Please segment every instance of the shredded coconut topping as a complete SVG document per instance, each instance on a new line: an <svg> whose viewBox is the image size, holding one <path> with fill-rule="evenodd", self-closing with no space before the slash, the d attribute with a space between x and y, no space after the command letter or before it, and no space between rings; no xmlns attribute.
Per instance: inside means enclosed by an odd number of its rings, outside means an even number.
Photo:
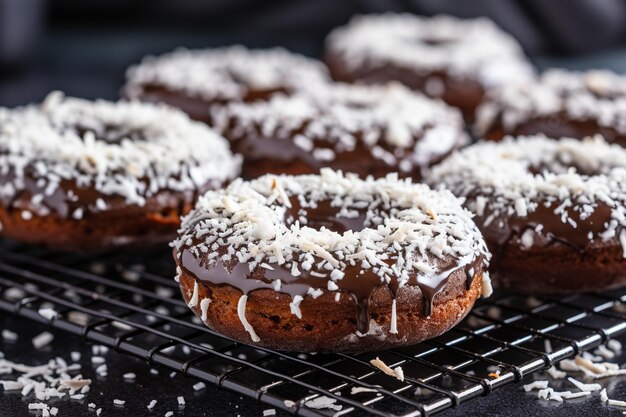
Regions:
<svg viewBox="0 0 626 417"><path fill-rule="evenodd" d="M243 100L251 90L277 90L285 88L291 90L310 88L330 81L323 64L313 59L289 52L281 48L262 50L249 50L241 45L217 49L197 50L178 49L170 53L157 57L145 57L140 65L131 67L127 73L126 95L130 97L139 97L146 85L158 85L174 91L179 91L191 97L199 97L206 100Z"/></svg>
<svg viewBox="0 0 626 417"><path fill-rule="evenodd" d="M504 86L502 89L491 91L487 99L478 109L475 129L478 135L485 134L494 123L501 123L504 129L509 132L521 124L533 118L564 114L569 118L580 121L593 120L600 126L611 128L622 134L626 133L626 76L620 75L608 70L591 70L584 72L575 72L559 69L549 69L535 82Z"/></svg>
<svg viewBox="0 0 626 417"><path fill-rule="evenodd" d="M347 66L354 69L364 66L380 68L390 63L422 72L443 71L453 76L474 76L488 87L496 86L531 78L533 71L527 62L519 45L511 36L501 30L492 22L486 18L472 19L463 19L442 15L431 17L422 17L409 14L396 14L388 13L379 15L364 15L354 17L348 25L333 30L327 39L327 45L330 50L340 53Z"/></svg>
<svg viewBox="0 0 626 417"><path fill-rule="evenodd" d="M9 200L23 191L28 181L33 181L40 193L33 196L31 204L39 210L38 215L45 215L49 213L43 197L58 194L69 201L78 199L71 189L65 190L63 183L71 180L79 188L93 187L100 194L122 196L128 204L144 205L146 199L165 189L177 191L196 190L211 184L218 186L239 173L240 160L231 155L227 141L202 124L193 122L184 114L168 107L134 102L89 101L64 97L60 92L50 94L41 105L34 105L13 109L0 108L0 175L5 179L0 186L0 200ZM101 203L87 209L95 211L105 210ZM82 210L73 217L82 218Z"/></svg>
<svg viewBox="0 0 626 417"><path fill-rule="evenodd" d="M490 219L503 215L523 217L535 211L542 203L546 207L557 205L554 211L564 224L569 224L574 230L577 226L571 214L576 213L578 219L584 219L593 214L600 205L610 208L610 218L604 225L604 230L596 235L590 232L589 241L599 238L603 241L614 239L622 244L626 254L626 239L620 239L626 226L626 150L616 145L609 145L599 136L581 141L567 138L552 140L542 136L528 136L515 139L508 137L502 142L482 142L458 152L433 169L429 181L444 184L457 195L463 197L471 196L466 205L473 212L483 211L487 218L484 223L487 228ZM534 231L540 234L541 226Z"/></svg>
<svg viewBox="0 0 626 417"><path fill-rule="evenodd" d="M417 166L426 166L434 159L445 155L458 146L468 142L461 114L443 103L414 92L396 83L383 86L365 86L338 84L318 89L315 93L301 93L288 96L278 95L265 102L257 102L252 104L236 103L212 109L212 118L214 127L233 141L251 135L293 141L296 146L319 161L332 164L339 154L353 151L358 147L366 147L374 158L406 172Z"/></svg>
<svg viewBox="0 0 626 417"><path fill-rule="evenodd" d="M233 259L248 264L251 271L265 263L272 265L283 265L296 277L300 269L313 270L326 276L332 269L334 278L340 279L342 271L351 265L360 265L363 270L371 270L381 278L381 284L396 276L400 286L405 285L412 272L427 279L436 270L444 257L453 257L459 267L467 265L483 254L485 262L489 257L483 238L466 210L461 207L459 200L447 191L435 191L422 184L414 184L409 180L399 180L396 173L380 179L363 179L326 168L319 175L281 176L266 175L250 182L236 180L224 190L210 191L200 197L194 210L183 219L178 239L173 242L180 258L183 246L199 259L207 257L209 264L219 261L226 263ZM288 219L286 202L280 198L279 188L289 199L298 200L302 207L314 207L319 201L328 201L342 213L358 210L365 211L364 229L357 231L349 230L339 233L323 227L319 230L302 224L298 219ZM437 211L437 220L427 214L428 208ZM294 300L292 309L296 310L300 300Z"/></svg>

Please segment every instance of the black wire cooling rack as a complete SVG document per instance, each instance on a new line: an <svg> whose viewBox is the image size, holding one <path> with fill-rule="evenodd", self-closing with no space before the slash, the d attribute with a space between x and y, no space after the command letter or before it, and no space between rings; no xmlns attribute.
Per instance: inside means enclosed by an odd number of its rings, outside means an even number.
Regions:
<svg viewBox="0 0 626 417"><path fill-rule="evenodd" d="M438 338L409 347L361 354L301 354L272 351L235 342L209 330L196 319L183 302L176 285L170 251L164 249L143 253L108 254L89 257L55 253L42 249L27 248L14 243L0 241L0 309L82 336L85 340L109 346L121 352L144 359L150 364L168 368L301 416L422 416L431 415L493 391L584 350L591 349L626 330L626 290L572 296L555 299L501 295L481 301L461 324ZM368 363L377 356L390 367L402 366L405 376L404 383L386 375ZM42 308L52 308L59 314L50 320L37 312ZM548 344L553 352L545 352Z"/></svg>

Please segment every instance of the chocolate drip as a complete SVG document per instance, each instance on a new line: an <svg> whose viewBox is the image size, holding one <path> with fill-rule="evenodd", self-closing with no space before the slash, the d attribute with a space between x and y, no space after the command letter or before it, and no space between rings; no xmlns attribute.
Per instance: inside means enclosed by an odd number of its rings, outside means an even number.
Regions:
<svg viewBox="0 0 626 417"><path fill-rule="evenodd" d="M181 254L180 263L184 270L198 280L208 282L215 285L230 285L245 294L262 289L274 289L273 283L277 280L281 280L281 287L279 292L287 294L293 298L297 295L306 296L310 288L326 290L330 278L313 276L310 272L305 271L297 277L292 275L290 271L278 265L272 270L258 267L251 271L248 263L235 263L231 265L225 265L220 261L210 263L203 259L198 258L188 249L183 249ZM381 282L381 278L371 270L363 270L358 266L348 266L345 270L345 276L340 280L335 281L340 290L350 294L356 302L357 308L356 320L357 330L363 334L368 333L370 320L370 298L375 289L379 287L387 287L393 298L397 297L401 282L393 276L388 283ZM446 285L454 272L462 269L466 275L466 281L469 288L482 260L480 255L469 264L450 268L431 276L416 275L411 277L405 285L418 287L423 295L423 316L431 316L434 298Z"/></svg>

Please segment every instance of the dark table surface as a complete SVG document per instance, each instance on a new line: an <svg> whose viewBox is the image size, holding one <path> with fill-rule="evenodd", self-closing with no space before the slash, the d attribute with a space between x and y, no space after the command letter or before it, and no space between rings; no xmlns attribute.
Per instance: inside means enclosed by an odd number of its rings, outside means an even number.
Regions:
<svg viewBox="0 0 626 417"><path fill-rule="evenodd" d="M58 401L59 417L95 416L94 411L88 409L87 404L94 403L103 408L102 416L161 416L170 410L177 416L263 416L263 411L271 408L229 392L211 387L196 392L192 388L194 380L162 370L156 375L149 372L149 367L142 361L110 351L106 356L109 372L106 378L96 377L90 360L91 348L78 338L57 332L52 344L40 350L33 350L31 338L47 329L38 324L0 313L0 329L9 329L18 332L20 338L14 343L4 342L0 337L0 349L10 361L28 364L46 363L50 358L59 356L69 359L69 351L82 352L83 375L95 379L90 392L83 400L62 399ZM249 43L245 35L204 32L184 35L171 33L155 33L137 30L118 31L78 30L53 30L44 38L41 48L31 65L18 71L0 72L0 106L13 106L41 100L49 91L57 89L76 96L115 99L123 79L124 69L147 53L160 53L181 45L191 47L215 46L236 43ZM609 409L601 405L598 398L575 400L562 404L537 400L536 393L525 393L520 384L513 384L485 397L471 401L458 409L441 413L444 417L469 416L535 416L570 417L602 415L622 415L621 411ZM578 69L593 67L604 67L626 72L626 53L622 51L610 51L584 57L570 58L535 57L534 61L539 67L560 66ZM267 47L275 44L275 39L284 39L283 46L314 56L320 53L321 39L313 40L291 35L282 37L274 32L271 37L255 36L252 46ZM40 415L27 410L27 402L18 394L0 394L0 417L15 417ZM614 378L603 382L612 398L626 399L626 378ZM132 371L138 378L132 382L126 382L121 376ZM145 407L153 398L159 402L151 412ZM185 397L186 405L179 408L176 397L180 395ZM113 399L126 400L125 406L114 406Z"/></svg>

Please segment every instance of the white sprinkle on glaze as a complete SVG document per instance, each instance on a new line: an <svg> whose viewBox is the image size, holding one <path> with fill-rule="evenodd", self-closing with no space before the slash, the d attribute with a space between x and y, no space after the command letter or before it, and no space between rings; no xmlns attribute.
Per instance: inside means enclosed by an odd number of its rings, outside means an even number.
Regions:
<svg viewBox="0 0 626 417"><path fill-rule="evenodd" d="M201 123L193 122L183 112L164 106L145 103L120 101L115 103L100 100L94 102L73 98L66 98L59 92L49 95L41 105L32 105L14 109L0 108L0 170L13 173L13 179L0 188L0 195L7 197L17 196L25 190L29 181L34 181L45 196L76 201L76 195L71 189L65 189L61 180L71 180L80 188L92 187L103 196L122 196L127 204L143 206L147 199L166 189L176 191L194 191L213 183L221 183L238 176L241 160L231 154L227 141ZM38 209L34 212L22 211L22 217L27 220L34 215L44 215L50 212L43 197L30 202ZM95 207L80 207L70 214L76 219L83 219L86 210L102 211L105 207L97 202ZM139 133L141 140L134 139Z"/></svg>

